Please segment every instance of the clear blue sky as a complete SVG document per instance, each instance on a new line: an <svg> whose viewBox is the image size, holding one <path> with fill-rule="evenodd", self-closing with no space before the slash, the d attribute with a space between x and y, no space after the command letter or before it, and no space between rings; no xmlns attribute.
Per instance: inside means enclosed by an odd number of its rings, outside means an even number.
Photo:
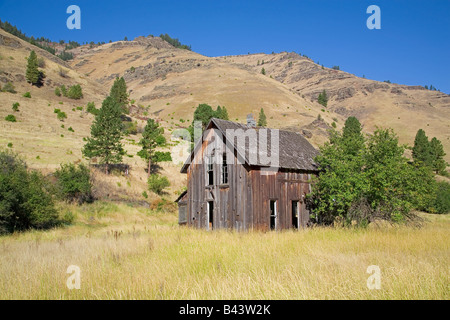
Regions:
<svg viewBox="0 0 450 320"><path fill-rule="evenodd" d="M250 53L292 51L306 55L327 67L338 65L342 70L371 79L410 85L432 85L444 92L450 93L450 0L299 0L295 1L271 0L245 1L192 0L138 1L61 0L47 1L0 0L0 19L11 22L29 36L43 36L52 40L74 40L81 43L122 40L126 36L130 39L143 35L167 33L185 44L191 45L194 51L207 56L233 55ZM66 26L67 15L66 10L71 3L81 7L81 30L69 30ZM374 4L381 8L381 30L370 30L366 27L367 7Z"/></svg>

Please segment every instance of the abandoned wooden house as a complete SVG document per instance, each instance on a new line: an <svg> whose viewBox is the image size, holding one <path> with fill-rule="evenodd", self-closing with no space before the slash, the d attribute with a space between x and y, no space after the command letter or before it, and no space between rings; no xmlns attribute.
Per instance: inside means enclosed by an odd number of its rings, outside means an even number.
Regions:
<svg viewBox="0 0 450 320"><path fill-rule="evenodd" d="M187 190L180 195L176 201L179 208L179 223L205 229L232 228L238 230L258 229L263 230L279 230L293 228L304 228L309 220L309 213L305 204L305 197L311 190L310 180L312 175L318 173L313 158L319 153L303 136L295 132L257 127L251 115L247 119L247 125L213 118L209 123L180 171L187 174Z"/></svg>

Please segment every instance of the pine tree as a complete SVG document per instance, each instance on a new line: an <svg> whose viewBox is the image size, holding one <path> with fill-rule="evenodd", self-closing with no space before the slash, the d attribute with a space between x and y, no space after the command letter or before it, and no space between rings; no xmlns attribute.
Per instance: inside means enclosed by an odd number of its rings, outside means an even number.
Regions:
<svg viewBox="0 0 450 320"><path fill-rule="evenodd" d="M262 68L261 70L261 74L266 75L265 68Z"/></svg>
<svg viewBox="0 0 450 320"><path fill-rule="evenodd" d="M225 120L229 120L229 117L228 112L225 106L223 106L222 109L222 114L221 119Z"/></svg>
<svg viewBox="0 0 450 320"><path fill-rule="evenodd" d="M444 150L443 146L440 140L439 140L435 137L434 136L430 142L430 148L431 158L432 168L435 173L440 174L444 173L447 166L447 164L443 157L447 154L444 151Z"/></svg>
<svg viewBox="0 0 450 320"><path fill-rule="evenodd" d="M345 148L346 153L354 156L364 147L364 143L365 139L362 133L362 127L360 121L356 117L350 116L346 121L343 130L342 137L344 141Z"/></svg>
<svg viewBox="0 0 450 320"><path fill-rule="evenodd" d="M157 147L163 133L163 128L160 128L158 123L157 123L152 119L148 119L147 124L144 129L143 136L139 143L143 148L136 154L140 157L148 162L148 174L150 177L151 171L151 167L152 161L156 147Z"/></svg>
<svg viewBox="0 0 450 320"><path fill-rule="evenodd" d="M110 97L111 97L121 106L122 110L126 113L128 113L126 106L128 103L128 99L127 88L126 83L123 77L119 78L116 78L116 79L110 91Z"/></svg>
<svg viewBox="0 0 450 320"><path fill-rule="evenodd" d="M267 126L267 121L266 116L264 112L264 110L262 107L259 114L258 122L257 125L261 127L263 127Z"/></svg>
<svg viewBox="0 0 450 320"><path fill-rule="evenodd" d="M34 50L30 53L28 60L26 72L26 76L27 82L31 83L33 85L37 85L40 83L41 79L41 74L39 70L38 69L38 61L37 56Z"/></svg>
<svg viewBox="0 0 450 320"><path fill-rule="evenodd" d="M228 112L225 106L224 107L218 106L215 112L214 117L219 118L217 119L229 120Z"/></svg>
<svg viewBox="0 0 450 320"><path fill-rule="evenodd" d="M222 110L221 106L218 106L215 112L214 118L215 117L219 119L222 119Z"/></svg>
<svg viewBox="0 0 450 320"><path fill-rule="evenodd" d="M323 92L319 94L318 99L318 103L324 106L325 107L327 107L328 98L325 90L323 90Z"/></svg>
<svg viewBox="0 0 450 320"><path fill-rule="evenodd" d="M122 162L122 157L125 153L121 141L122 137L123 125L121 119L122 111L119 104L112 97L107 97L103 102L101 107L91 127L91 137L87 139L87 142L82 150L83 155L89 158L97 157L101 158L101 163L106 165L105 167L105 171L108 175L109 169L109 164L118 163Z"/></svg>
<svg viewBox="0 0 450 320"><path fill-rule="evenodd" d="M416 135L413 148L412 149L412 156L414 160L414 162L419 163L422 165L431 167L432 165L431 151L430 144L424 130L423 129L419 129Z"/></svg>
<svg viewBox="0 0 450 320"><path fill-rule="evenodd" d="M211 119L215 116L215 112L212 108L212 107L207 104L199 104L199 105L194 112L193 123L196 121L201 121L202 123L202 129L204 130L205 128L208 124Z"/></svg>

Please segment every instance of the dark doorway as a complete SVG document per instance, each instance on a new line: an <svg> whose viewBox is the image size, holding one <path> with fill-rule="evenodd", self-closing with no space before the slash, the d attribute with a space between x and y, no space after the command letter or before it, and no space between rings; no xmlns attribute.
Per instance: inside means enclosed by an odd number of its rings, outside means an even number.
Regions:
<svg viewBox="0 0 450 320"><path fill-rule="evenodd" d="M272 230L276 230L277 228L277 201L275 200L270 200L270 229Z"/></svg>
<svg viewBox="0 0 450 320"><path fill-rule="evenodd" d="M207 210L208 230L212 230L214 225L214 203L213 201L209 201L207 204Z"/></svg>
<svg viewBox="0 0 450 320"><path fill-rule="evenodd" d="M299 201L292 201L292 225L294 229L299 229L300 216L299 211L300 207L299 205Z"/></svg>

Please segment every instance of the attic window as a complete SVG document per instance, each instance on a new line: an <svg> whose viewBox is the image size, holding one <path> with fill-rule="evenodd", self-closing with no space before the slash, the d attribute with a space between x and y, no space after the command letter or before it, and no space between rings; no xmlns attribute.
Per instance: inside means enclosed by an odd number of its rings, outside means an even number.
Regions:
<svg viewBox="0 0 450 320"><path fill-rule="evenodd" d="M224 153L222 159L221 183L224 184L228 184L228 167L226 153Z"/></svg>

